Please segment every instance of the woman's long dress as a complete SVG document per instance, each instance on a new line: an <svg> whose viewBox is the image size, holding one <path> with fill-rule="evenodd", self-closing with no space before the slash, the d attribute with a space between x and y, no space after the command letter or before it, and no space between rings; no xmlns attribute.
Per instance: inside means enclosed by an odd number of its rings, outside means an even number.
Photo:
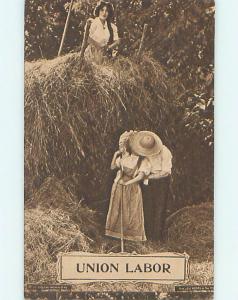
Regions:
<svg viewBox="0 0 238 300"><path fill-rule="evenodd" d="M125 186L118 183L119 179L122 178L125 182L131 180L135 176L137 169L138 160L138 156L129 156L117 160L117 164L121 169L121 176L117 176L112 187L109 209L107 217L106 226L106 230L105 234L109 236L117 238L121 238L123 229L123 235L124 239L138 241L145 241L146 237L144 227L144 222L143 205L142 194L141 189L139 183L129 184L131 185Z"/></svg>

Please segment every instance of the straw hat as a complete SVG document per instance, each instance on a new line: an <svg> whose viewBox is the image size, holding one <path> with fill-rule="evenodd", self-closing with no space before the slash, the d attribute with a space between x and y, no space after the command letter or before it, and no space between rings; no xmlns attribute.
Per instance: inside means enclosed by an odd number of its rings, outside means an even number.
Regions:
<svg viewBox="0 0 238 300"><path fill-rule="evenodd" d="M131 136L129 140L129 144L132 151L138 155L143 156L152 156L158 154L159 154L162 149L163 145L161 140L160 139L155 133L148 131L140 131Z"/></svg>

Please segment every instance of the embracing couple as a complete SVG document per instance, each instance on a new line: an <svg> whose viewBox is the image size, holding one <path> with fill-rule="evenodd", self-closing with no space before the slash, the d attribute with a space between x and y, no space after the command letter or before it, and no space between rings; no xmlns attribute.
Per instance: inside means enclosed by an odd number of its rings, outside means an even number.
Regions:
<svg viewBox="0 0 238 300"><path fill-rule="evenodd" d="M111 165L111 169L118 169L117 175L114 181L112 188L109 209L106 224L106 235L112 237L121 238L123 229L123 238L128 240L139 241L151 240L158 241L164 240L164 228L166 213L166 205L169 189L169 183L172 165L172 156L169 150L155 133L148 131L130 131L122 134L119 140L119 150L114 153Z"/></svg>

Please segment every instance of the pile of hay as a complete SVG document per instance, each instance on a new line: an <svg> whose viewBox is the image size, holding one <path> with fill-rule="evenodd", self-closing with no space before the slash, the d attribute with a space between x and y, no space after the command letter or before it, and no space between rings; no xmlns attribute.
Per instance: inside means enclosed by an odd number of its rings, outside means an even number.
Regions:
<svg viewBox="0 0 238 300"><path fill-rule="evenodd" d="M171 140L171 133L169 133L169 126L173 96L165 72L157 62L145 55L139 63L130 58L120 58L110 64L99 66L88 64L84 64L82 69L79 68L80 63L78 54L69 54L49 61L26 62L25 67L25 159L26 193L27 198L38 188L47 177L53 175L60 179L67 178L71 183L78 198L83 197L90 201L107 199L111 186L110 161L114 152L117 148L118 138L123 131L128 129L151 130L159 133L164 141Z"/></svg>
<svg viewBox="0 0 238 300"><path fill-rule="evenodd" d="M56 257L59 252L78 251L88 251L95 242L82 232L80 226L73 222L66 213L59 209L46 209L34 208L34 209L25 209L25 283L36 282L55 282L56 278Z"/></svg>
<svg viewBox="0 0 238 300"><path fill-rule="evenodd" d="M100 216L93 210L88 207L82 200L78 200L76 196L71 192L70 187L65 180L60 180L54 177L47 177L38 190L34 193L32 197L26 201L25 206L27 208L33 208L48 209L52 210L55 209L59 209L63 211L69 218L79 226L81 231L92 239L97 240L100 235L103 229L99 222Z"/></svg>
<svg viewBox="0 0 238 300"><path fill-rule="evenodd" d="M204 204L189 207L185 207L179 210L172 215L167 219L168 239L168 243L169 247L172 251L176 251L181 253L185 252L189 254L192 259L196 259L199 261L210 261L213 259L214 239L213 235L214 221L213 216L214 208L211 203L202 203Z"/></svg>
<svg viewBox="0 0 238 300"><path fill-rule="evenodd" d="M74 196L65 186L63 182L54 177L50 177L45 180L43 184L25 204L25 282L36 282L40 281L51 282L56 282L56 257L59 252L78 251L84 251L89 252L97 250L100 243L102 227L98 221L98 217L96 213L85 205Z"/></svg>

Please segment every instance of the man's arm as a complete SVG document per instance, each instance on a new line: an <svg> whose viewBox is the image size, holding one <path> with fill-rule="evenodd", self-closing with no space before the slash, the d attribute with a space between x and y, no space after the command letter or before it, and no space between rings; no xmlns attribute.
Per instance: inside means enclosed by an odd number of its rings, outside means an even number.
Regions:
<svg viewBox="0 0 238 300"><path fill-rule="evenodd" d="M148 177L148 179L153 179L151 180L155 179L158 179L166 177L170 175L170 172L166 171L162 172L164 171L159 171L161 172L158 172L154 174L150 174Z"/></svg>
<svg viewBox="0 0 238 300"><path fill-rule="evenodd" d="M144 178L144 173L142 172L140 172L136 177L126 182L121 181L120 183L126 186L132 184L136 183L140 181Z"/></svg>
<svg viewBox="0 0 238 300"><path fill-rule="evenodd" d="M171 175L172 163L172 155L169 149L165 146L163 146L162 159L162 170L159 171L153 174L152 172L148 177L148 179L158 179L166 177L170 175Z"/></svg>

